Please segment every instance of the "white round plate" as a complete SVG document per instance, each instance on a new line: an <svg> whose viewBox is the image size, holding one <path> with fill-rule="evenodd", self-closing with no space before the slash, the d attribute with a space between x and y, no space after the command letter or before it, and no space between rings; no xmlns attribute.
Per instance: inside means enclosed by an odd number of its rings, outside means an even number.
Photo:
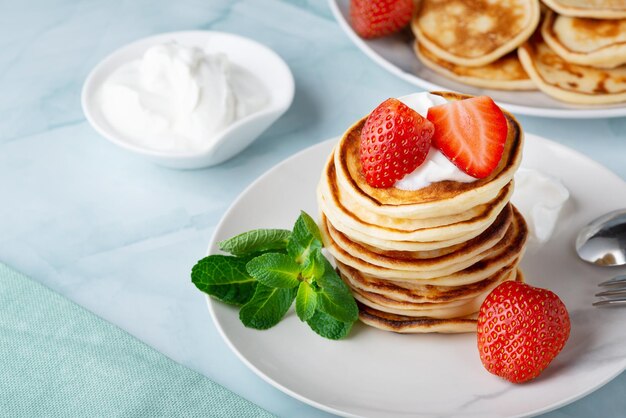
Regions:
<svg viewBox="0 0 626 418"><path fill-rule="evenodd" d="M520 114L543 117L568 118L602 118L626 116L626 104L622 104L602 106L580 106L564 103L550 97L539 91L509 91L484 89L457 82L438 74L421 64L415 55L412 48L413 36L406 32L378 39L364 40L355 33L349 23L349 6L350 0L328 0L331 9L340 26L354 43L368 56L375 62L393 74L406 81L429 91L444 90L450 90L473 95L488 95L510 111Z"/></svg>
<svg viewBox="0 0 626 418"><path fill-rule="evenodd" d="M445 335L403 335L382 331L357 323L346 340L330 341L318 336L291 311L281 323L269 330L261 331L245 328L239 320L237 308L207 298L210 312L219 331L229 346L247 366L268 382L291 396L321 409L341 415L391 418L412 416L507 417L529 416L548 411L576 400L607 383L626 368L626 309L603 309L591 307L598 283L626 270L594 267L579 260L574 251L574 238L580 227L606 211L624 207L626 195L626 183L601 165L562 145L527 134L523 166L539 170L562 180L571 193L571 198L565 206L552 238L541 247L530 245L521 264L528 283L556 291L568 307L572 323L571 337L563 351L540 377L526 384L514 385L488 373L481 364L477 350L475 334ZM317 212L315 189L325 161L337 139L333 139L307 149L279 164L257 180L235 201L218 226L209 249L210 254L218 252L216 242L254 228L291 228L301 209L314 216Z"/></svg>

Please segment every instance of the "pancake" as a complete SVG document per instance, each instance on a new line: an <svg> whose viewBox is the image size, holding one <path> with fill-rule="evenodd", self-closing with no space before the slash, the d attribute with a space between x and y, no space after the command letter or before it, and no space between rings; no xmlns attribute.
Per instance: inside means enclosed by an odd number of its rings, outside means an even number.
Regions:
<svg viewBox="0 0 626 418"><path fill-rule="evenodd" d="M471 240L467 241L453 252L437 257L420 258L420 252L410 252L392 251L380 253L371 251L366 247L351 240L344 234L333 228L332 224L328 221L327 228L331 240L352 256L377 266L384 267L394 270L421 271L441 270L450 266L458 266L457 271L466 267L479 260L481 255L491 251L504 237L512 221L513 216L511 208L507 206L488 229L482 234Z"/></svg>
<svg viewBox="0 0 626 418"><path fill-rule="evenodd" d="M512 191L512 185L507 187L507 192L501 191L493 200L473 207L465 211L450 215L420 218L396 217L374 213L364 209L347 193L343 192L339 186L337 180L333 154L330 155L324 170L317 191L319 200L327 213L333 220L335 219L352 228L359 229L372 225L398 231L414 231L420 229L432 228L454 224L474 219L485 218L494 206L501 205L503 201L508 200L507 193Z"/></svg>
<svg viewBox="0 0 626 418"><path fill-rule="evenodd" d="M562 15L568 16L604 19L619 19L626 18L626 1L622 0L543 0L543 2L553 10Z"/></svg>
<svg viewBox="0 0 626 418"><path fill-rule="evenodd" d="M538 0L505 0L501 1L479 0L422 0L419 4L419 9L411 25L413 31L419 43L441 59L458 65L470 67L479 67L490 63L512 51L531 35L539 22L540 12Z"/></svg>
<svg viewBox="0 0 626 418"><path fill-rule="evenodd" d="M517 259L512 263L502 268L492 275L478 282L466 285L456 286L437 286L416 284L408 288L405 283L379 279L359 272L352 268L338 262L337 264L342 276L348 285L353 289L359 290L368 294L379 294L393 300L417 303L443 303L453 301L471 299L483 293L493 285L500 282L516 268L518 261Z"/></svg>
<svg viewBox="0 0 626 418"><path fill-rule="evenodd" d="M614 68L626 63L626 18L613 20L604 20L570 17L557 15L550 10L545 17L541 30L544 41L554 52L566 61L575 64L604 68Z"/></svg>
<svg viewBox="0 0 626 418"><path fill-rule="evenodd" d="M376 265L352 255L335 242L329 231L330 226L323 215L320 227L325 248L331 253L336 260L361 272L379 278L400 281L418 280L421 284L444 285L453 286L473 283L483 280L521 256L528 233L524 219L513 206L513 221L503 238L489 250L480 254L477 260L466 267L462 267L471 263L465 262L448 265L442 269L421 271L393 269Z"/></svg>
<svg viewBox="0 0 626 418"><path fill-rule="evenodd" d="M473 218L458 221L453 223L447 220L451 217L443 218L444 225L437 225L409 230L398 229L365 222L352 214L337 201L336 196L337 189L330 191L331 196L327 198L328 194L322 193L318 196L321 208L331 222L338 221L341 225L345 225L354 230L358 230L364 234L392 241L423 241L449 240L464 236L478 230L484 230L486 226L491 225L497 216L506 205L513 193L513 183L511 182L504 187L492 202L486 205L481 205L484 211Z"/></svg>
<svg viewBox="0 0 626 418"><path fill-rule="evenodd" d="M359 319L367 325L386 331L401 333L458 333L475 332L477 327L476 315L471 315L464 318L442 319L438 319L426 317L410 317L401 315L397 315L379 311L357 302L359 309Z"/></svg>
<svg viewBox="0 0 626 418"><path fill-rule="evenodd" d="M388 240L365 234L355 229L350 228L334 218L332 226L337 230L350 237L350 239L365 246L378 248L378 252L391 251L400 251L431 252L440 251L442 254L450 252L451 248L461 244L478 236L488 229L490 224L486 223L483 227L452 239L441 241L426 241L422 242L410 241L396 241ZM324 213L322 209L319 213Z"/></svg>
<svg viewBox="0 0 626 418"><path fill-rule="evenodd" d="M346 237L350 242L341 245L345 248L354 247L354 250L349 252L354 255L356 250L356 252L365 253L370 253L369 258L378 257L389 258L399 262L417 260L421 260L424 262L437 262L437 259L444 259L454 254L455 259L460 260L464 258L470 258L491 247L501 239L502 239L508 228L512 220L512 213L510 208L505 208L498 216L494 222L482 233L476 237L455 245L439 249L427 251L414 251L386 250L382 249L356 241ZM331 227L331 232L345 236L345 234L335 230L330 221Z"/></svg>
<svg viewBox="0 0 626 418"><path fill-rule="evenodd" d="M414 50L417 56L425 66L442 75L459 82L466 84L483 88L506 90L535 90L536 86L526 73L519 61L516 51L512 51L492 62L481 66L475 67L462 66L442 59L438 57L416 41L414 44Z"/></svg>
<svg viewBox="0 0 626 418"><path fill-rule="evenodd" d="M412 317L417 317L426 316L431 318L448 319L463 317L474 313L478 311L482 303L489 293L502 282L509 280L514 280L516 271L514 270L504 274L496 281L489 286L480 294L472 298L436 303L417 303L405 301L398 301L376 293L371 293L365 292L359 289L351 289L356 300L365 305L380 311L400 315Z"/></svg>
<svg viewBox="0 0 626 418"><path fill-rule="evenodd" d="M610 69L602 69L568 63L560 57L546 44L538 30L532 38L518 49L520 60L529 75L543 92L560 100L572 103L583 104L604 104L617 103L626 101L626 65Z"/></svg>
<svg viewBox="0 0 626 418"><path fill-rule="evenodd" d="M390 331L400 333L456 333L475 332L477 327L476 313L459 318L443 319L424 317L411 317L403 315L392 314L377 310L357 302L359 309L359 319L364 323L370 326L386 331ZM521 271L517 270L516 281L523 282L524 280Z"/></svg>
<svg viewBox="0 0 626 418"><path fill-rule="evenodd" d="M334 152L337 187L366 211L395 218L404 218L419 219L454 215L464 212L494 199L505 185L510 182L521 161L523 136L520 126L513 116L504 110L508 125L508 133L503 155L499 164L490 176L471 183L463 183L451 181L440 181L415 191L401 190L393 187L384 189L371 187L366 181L361 168L359 154L360 134L366 118L364 118L348 129L338 144ZM451 101L472 97L454 93L435 93Z"/></svg>

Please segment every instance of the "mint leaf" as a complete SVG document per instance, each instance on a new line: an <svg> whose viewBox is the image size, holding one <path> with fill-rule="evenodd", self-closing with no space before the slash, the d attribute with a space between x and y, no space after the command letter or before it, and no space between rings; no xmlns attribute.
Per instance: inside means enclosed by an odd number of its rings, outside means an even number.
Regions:
<svg viewBox="0 0 626 418"><path fill-rule="evenodd" d="M246 268L249 274L260 282L270 287L281 288L292 288L299 285L300 265L294 261L291 257L285 254L275 253L267 253L254 258L247 263Z"/></svg>
<svg viewBox="0 0 626 418"><path fill-rule="evenodd" d="M325 267L325 258L322 253L320 249L315 249L310 252L307 260L305 262L301 274L303 278L308 280L313 279L320 276L324 273Z"/></svg>
<svg viewBox="0 0 626 418"><path fill-rule="evenodd" d="M315 313L315 309L317 305L317 295L314 289L307 282L303 282L299 285L296 297L296 312L298 316L302 321L306 321L310 319L313 315Z"/></svg>
<svg viewBox="0 0 626 418"><path fill-rule="evenodd" d="M315 283L319 286L318 297L318 309L338 320L342 322L355 322L358 318L358 308L349 288L339 276L330 263L324 257L324 274L315 278Z"/></svg>
<svg viewBox="0 0 626 418"><path fill-rule="evenodd" d="M249 275L246 269L246 264L249 259L244 259L230 256L220 255L211 255L198 261L196 265L192 268L191 277L192 281L198 289L224 302L236 305L242 305L248 302L252 297L255 291L257 285L257 281Z"/></svg>
<svg viewBox="0 0 626 418"><path fill-rule="evenodd" d="M293 302L297 291L295 287L290 289L278 288L272 288L259 283L252 299L241 308L239 315L241 322L247 327L261 330L270 328L277 324L284 316Z"/></svg>
<svg viewBox="0 0 626 418"><path fill-rule="evenodd" d="M315 222L306 212L302 211L294 226L291 236L287 244L287 250L289 255L297 261L297 262L306 266L310 255L313 251L322 247L322 243L321 234Z"/></svg>
<svg viewBox="0 0 626 418"><path fill-rule="evenodd" d="M256 229L238 235L223 241L218 244L220 249L229 253L240 256L270 250L281 250L286 248L291 232L287 230L279 229Z"/></svg>
<svg viewBox="0 0 626 418"><path fill-rule="evenodd" d="M353 322L342 322L323 312L316 310L313 316L309 319L307 321L311 329L321 336L333 340L338 340L346 337L352 328Z"/></svg>

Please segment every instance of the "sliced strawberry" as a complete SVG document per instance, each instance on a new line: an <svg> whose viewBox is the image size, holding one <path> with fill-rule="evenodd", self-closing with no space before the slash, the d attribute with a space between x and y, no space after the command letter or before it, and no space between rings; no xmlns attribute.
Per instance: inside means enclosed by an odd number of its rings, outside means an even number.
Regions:
<svg viewBox="0 0 626 418"><path fill-rule="evenodd" d="M514 383L522 383L538 376L560 352L568 340L570 332L570 319L566 307L556 294L546 289L537 288L520 282L507 281L495 288L487 297L479 310L477 334L479 354L484 367L490 372Z"/></svg>
<svg viewBox="0 0 626 418"><path fill-rule="evenodd" d="M414 5L413 0L351 0L350 9L351 24L355 31L363 38L374 38L388 35L398 31L408 24L412 17Z"/></svg>
<svg viewBox="0 0 626 418"><path fill-rule="evenodd" d="M390 98L378 106L368 117L361 131L360 146L360 161L367 183L373 187L380 188L385 188L389 187L422 164L429 151L434 130L434 125L418 113L397 99Z"/></svg>
<svg viewBox="0 0 626 418"><path fill-rule="evenodd" d="M454 101L441 105L431 107L428 112L427 117L435 126L435 133L433 137L433 145L439 149L445 156L461 170L476 178L484 178L489 176L498 165L502 157L507 136L508 128L506 118L501 110L490 97L481 96L458 101Z"/></svg>

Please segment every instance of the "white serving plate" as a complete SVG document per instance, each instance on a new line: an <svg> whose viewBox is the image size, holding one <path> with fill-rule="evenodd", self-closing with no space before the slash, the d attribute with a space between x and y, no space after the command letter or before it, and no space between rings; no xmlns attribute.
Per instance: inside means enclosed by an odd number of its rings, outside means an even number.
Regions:
<svg viewBox="0 0 626 418"><path fill-rule="evenodd" d="M594 391L621 373L626 367L626 309L599 309L591 306L597 283L626 270L597 268L580 261L574 252L574 238L579 228L601 213L625 206L626 183L603 166L566 147L533 135L527 135L523 166L539 170L562 180L571 193L552 238L541 247L530 245L521 264L528 283L553 290L562 298L569 310L572 324L571 337L564 350L538 379L523 385L511 384L486 372L477 353L475 334L447 335L402 335L382 331L357 323L346 340L330 341L316 335L290 311L282 322L270 330L261 331L245 328L239 320L237 308L207 298L210 314L227 344L244 363L264 380L293 397L323 410L340 415L389 418L431 416L478 417L516 417L536 415L565 405ZM314 216L317 212L315 189L325 161L337 139L332 139L309 148L275 166L244 191L223 217L210 244L209 253L218 253L217 242L247 230L267 227L291 228L301 208Z"/></svg>
<svg viewBox="0 0 626 418"><path fill-rule="evenodd" d="M539 91L511 91L484 89L457 82L440 75L421 64L415 55L412 46L413 38L405 33L372 40L364 40L355 33L348 22L350 0L328 0L331 9L340 26L357 47L361 50L376 63L391 73L408 82L428 91L449 90L474 95L488 95L509 111L519 114L543 117L566 118L609 118L626 116L626 103L602 106L589 106L568 104L552 98Z"/></svg>

